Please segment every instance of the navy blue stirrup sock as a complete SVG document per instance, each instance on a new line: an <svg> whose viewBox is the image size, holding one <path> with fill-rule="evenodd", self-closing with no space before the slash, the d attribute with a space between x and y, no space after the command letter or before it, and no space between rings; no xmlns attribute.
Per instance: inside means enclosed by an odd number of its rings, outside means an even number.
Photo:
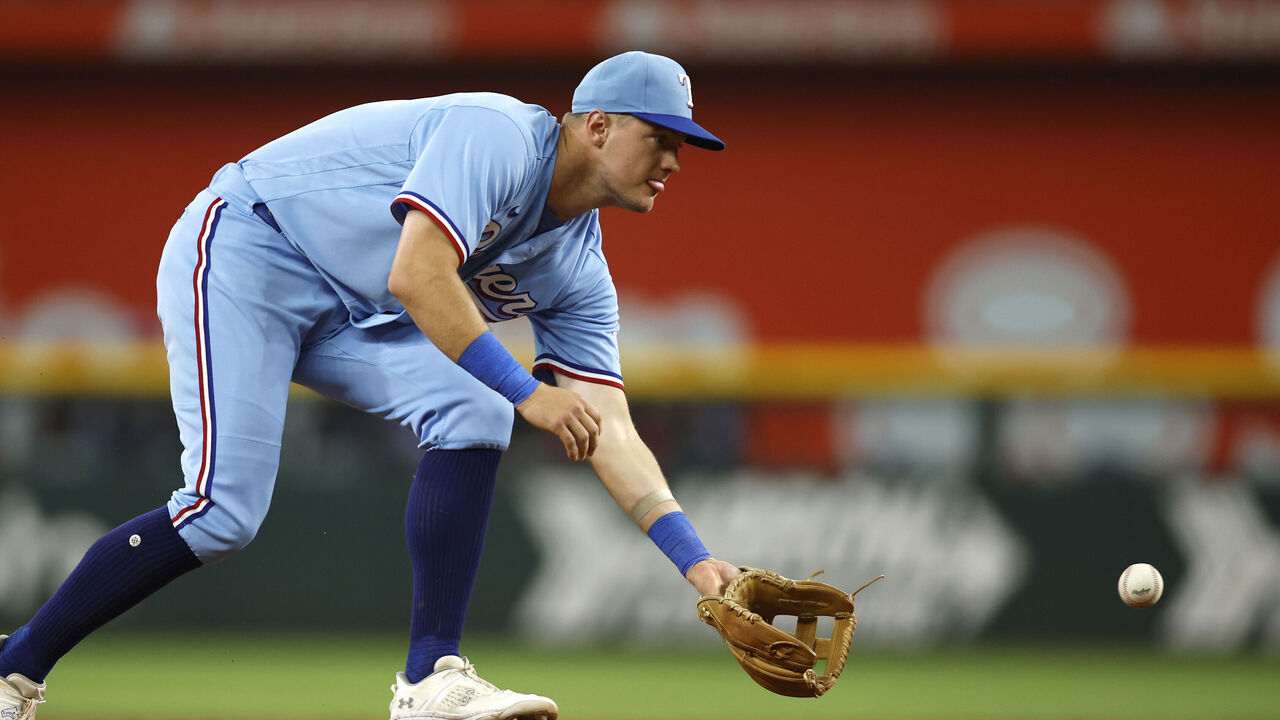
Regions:
<svg viewBox="0 0 1280 720"><path fill-rule="evenodd" d="M26 625L18 629L0 649L0 676L19 672L34 682L42 682L59 659L88 635L181 575L202 565L172 525L167 508L162 507L137 517L110 531L93 544L67 579Z"/></svg>
<svg viewBox="0 0 1280 720"><path fill-rule="evenodd" d="M445 655L457 655L467 607L477 573L502 451L488 449L430 450L422 458L410 490L406 511L406 535L413 567L414 581L410 644L405 672L410 682L416 683L433 671L436 660Z"/></svg>

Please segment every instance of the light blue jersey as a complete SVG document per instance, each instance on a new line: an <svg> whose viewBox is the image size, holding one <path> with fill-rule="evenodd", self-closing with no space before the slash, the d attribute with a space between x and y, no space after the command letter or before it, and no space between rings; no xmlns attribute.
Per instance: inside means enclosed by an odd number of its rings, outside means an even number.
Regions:
<svg viewBox="0 0 1280 720"><path fill-rule="evenodd" d="M622 386L616 339L617 299L602 252L597 210L562 224L544 209L560 133L558 123L545 109L494 93L464 93L432 98L371 103L343 110L303 127L248 154L237 164L254 196L238 198L243 205L264 202L287 239L310 260L350 310L352 324L363 327L408 320L400 303L387 289L387 278L405 214L410 207L428 213L447 231L459 254L462 275L487 321L498 322L527 314L533 322L538 372L552 367L589 380ZM220 183L218 178L212 189L235 191L235 183Z"/></svg>
<svg viewBox="0 0 1280 720"><path fill-rule="evenodd" d="M334 399L409 426L425 449L507 448L514 414L511 404L433 347L386 286L405 215L411 208L427 213L446 231L461 259L460 273L482 315L492 323L527 315L535 332L535 374L549 382L553 372L622 388L617 345L617 297L602 251L597 210L561 223L544 208L559 139L559 125L547 111L498 94L459 94L427 99L373 103L337 112L280 138L220 170L171 231L157 278L158 304L171 371L171 391L184 449L185 486L168 503L173 524L203 562L214 562L233 550L265 515L272 492L289 384L300 383Z"/></svg>

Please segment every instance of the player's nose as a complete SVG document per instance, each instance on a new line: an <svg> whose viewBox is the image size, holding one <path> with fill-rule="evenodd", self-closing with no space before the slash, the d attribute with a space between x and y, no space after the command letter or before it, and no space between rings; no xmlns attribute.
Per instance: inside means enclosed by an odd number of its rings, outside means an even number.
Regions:
<svg viewBox="0 0 1280 720"><path fill-rule="evenodd" d="M662 169L669 174L671 174L679 172L680 168L677 151L673 150L665 154Z"/></svg>

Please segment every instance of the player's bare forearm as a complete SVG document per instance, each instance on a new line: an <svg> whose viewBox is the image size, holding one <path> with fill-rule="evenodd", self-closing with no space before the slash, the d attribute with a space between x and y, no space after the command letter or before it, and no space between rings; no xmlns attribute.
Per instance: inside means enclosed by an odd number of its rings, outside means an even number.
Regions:
<svg viewBox="0 0 1280 720"><path fill-rule="evenodd" d="M406 215L400 239L388 279L388 289L399 300L415 323L437 348L456 361L468 345L487 330L487 326L472 302L468 292L457 273L460 258L452 242L432 219L420 211L410 210Z"/></svg>
<svg viewBox="0 0 1280 720"><path fill-rule="evenodd" d="M668 489L668 485L656 459L635 430L624 393L615 387L577 380L563 375L557 375L558 386L578 393L596 408L601 418L601 434L595 454L591 458L592 466L604 486L623 511L630 513L637 503L657 491ZM674 499L660 502L649 509L636 521L642 531L647 531L650 525L664 514L681 509Z"/></svg>
<svg viewBox="0 0 1280 720"><path fill-rule="evenodd" d="M668 490L668 484L655 457L634 427L624 393L615 387L580 381L559 374L556 379L561 387L579 393L597 408L601 417L601 433L596 452L591 458L592 467L609 493L624 512L632 515L639 502L643 513L633 519L646 534L659 518L682 509L673 497L653 504L650 500L656 491ZM740 572L736 566L721 560L710 558L693 564L685 573L685 578L703 595L719 595L727 583Z"/></svg>

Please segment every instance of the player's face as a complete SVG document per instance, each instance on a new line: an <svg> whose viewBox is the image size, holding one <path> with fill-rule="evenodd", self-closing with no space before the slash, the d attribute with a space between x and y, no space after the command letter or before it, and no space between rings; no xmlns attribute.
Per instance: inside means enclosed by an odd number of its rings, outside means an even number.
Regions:
<svg viewBox="0 0 1280 720"><path fill-rule="evenodd" d="M679 170L678 153L685 135L630 116L621 118L616 118L603 151L603 180L612 205L641 213L651 211L658 194L664 191L668 177Z"/></svg>

